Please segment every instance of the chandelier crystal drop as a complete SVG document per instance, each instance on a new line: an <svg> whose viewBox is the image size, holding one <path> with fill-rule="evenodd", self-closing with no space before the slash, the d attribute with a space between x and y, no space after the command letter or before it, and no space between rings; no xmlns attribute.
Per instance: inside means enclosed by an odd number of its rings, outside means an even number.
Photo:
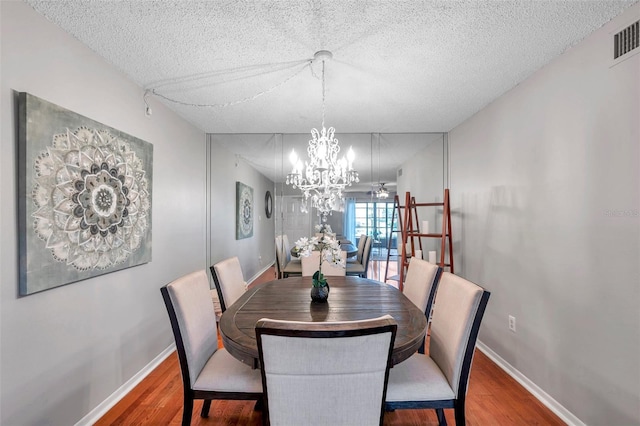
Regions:
<svg viewBox="0 0 640 426"><path fill-rule="evenodd" d="M333 56L329 51L320 51L315 54L314 59L322 61L322 128L319 132L315 127L311 131L312 138L307 148L308 160L303 162L294 151L291 152L290 159L292 166L292 171L287 175L286 184L301 190L304 197L301 210L308 213L308 203L317 210L322 222L326 222L328 216L333 211L344 211L344 201L343 192L345 188L359 182L358 172L352 168L355 154L351 147L346 156L338 157L340 150L339 142L334 136L335 131L333 127L325 128L325 61Z"/></svg>

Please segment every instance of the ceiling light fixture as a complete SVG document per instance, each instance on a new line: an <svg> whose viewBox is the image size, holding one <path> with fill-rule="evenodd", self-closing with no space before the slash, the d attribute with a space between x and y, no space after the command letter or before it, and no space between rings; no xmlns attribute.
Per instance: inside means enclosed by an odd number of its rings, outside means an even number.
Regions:
<svg viewBox="0 0 640 426"><path fill-rule="evenodd" d="M389 197L389 191L386 189L385 184L386 183L380 183L380 185L378 190L376 193L376 197L379 199L385 199Z"/></svg>
<svg viewBox="0 0 640 426"><path fill-rule="evenodd" d="M378 199L386 199L389 195L389 191L384 187L385 183L380 182L380 172L381 168L380 164L381 154L381 137L379 133L377 134L378 142L378 190L374 193Z"/></svg>
<svg viewBox="0 0 640 426"><path fill-rule="evenodd" d="M355 154L351 147L346 157L337 158L340 148L338 140L334 138L335 128L325 129L325 61L332 59L332 52L323 50L315 53L314 61L321 61L322 65L322 130L318 131L315 127L311 130L312 138L307 149L309 160L303 163L293 149L290 156L293 169L287 176L285 183L301 190L304 196L302 211L308 211L308 205L309 199L312 207L316 208L322 222L326 222L327 216L331 214L333 210L342 211L344 207L343 189L359 181L358 172L353 169Z"/></svg>

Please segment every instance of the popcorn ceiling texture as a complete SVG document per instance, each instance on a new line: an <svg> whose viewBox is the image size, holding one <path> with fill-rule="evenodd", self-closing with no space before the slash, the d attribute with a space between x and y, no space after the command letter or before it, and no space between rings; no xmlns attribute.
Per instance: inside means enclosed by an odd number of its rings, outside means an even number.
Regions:
<svg viewBox="0 0 640 426"><path fill-rule="evenodd" d="M342 0L288 1L76 1L27 1L33 8L109 61L144 88L155 88L159 93L188 103L222 104L250 97L281 83L302 67L302 60L311 59L317 50L330 50L335 58L326 64L326 123L341 132L437 132L450 130L611 19L636 1L346 1ZM224 108L199 108L174 104L150 95L150 104L161 102L208 133L305 133L321 124L321 82L306 68L282 85L252 101ZM318 63L313 70L319 75Z"/></svg>

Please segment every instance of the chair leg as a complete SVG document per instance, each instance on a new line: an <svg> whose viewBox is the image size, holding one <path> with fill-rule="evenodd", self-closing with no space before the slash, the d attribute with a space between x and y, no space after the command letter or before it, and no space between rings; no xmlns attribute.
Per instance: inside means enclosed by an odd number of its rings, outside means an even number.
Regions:
<svg viewBox="0 0 640 426"><path fill-rule="evenodd" d="M425 348L426 338L423 338L421 345L418 350L418 353L423 354L425 354Z"/></svg>
<svg viewBox="0 0 640 426"><path fill-rule="evenodd" d="M208 418L211 404L212 401L210 400L204 400L201 412L201 417L204 418Z"/></svg>
<svg viewBox="0 0 640 426"><path fill-rule="evenodd" d="M185 397L183 410L182 425L183 426L190 426L193 409L193 398L187 397Z"/></svg>
<svg viewBox="0 0 640 426"><path fill-rule="evenodd" d="M435 409L438 420L438 422L439 426L446 426L447 424L447 422L444 413L444 409L440 408L436 409Z"/></svg>
<svg viewBox="0 0 640 426"><path fill-rule="evenodd" d="M465 413L465 400L463 399L459 399L455 401L454 406L455 418L456 422L456 426L465 426L466 422Z"/></svg>
<svg viewBox="0 0 640 426"><path fill-rule="evenodd" d="M254 411L262 411L263 409L264 404L263 403L263 398L261 397L257 399L254 405Z"/></svg>
<svg viewBox="0 0 640 426"><path fill-rule="evenodd" d="M262 425L265 426L269 426L270 424L268 409L268 406L265 404L262 410Z"/></svg>

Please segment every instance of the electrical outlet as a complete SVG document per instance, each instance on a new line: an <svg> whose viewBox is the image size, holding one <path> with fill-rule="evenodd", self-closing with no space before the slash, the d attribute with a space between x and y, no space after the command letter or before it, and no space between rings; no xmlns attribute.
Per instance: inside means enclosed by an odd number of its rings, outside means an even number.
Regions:
<svg viewBox="0 0 640 426"><path fill-rule="evenodd" d="M508 327L509 325L509 330L515 333L516 331L516 319L514 316L510 315L509 314L508 321L509 319Z"/></svg>
<svg viewBox="0 0 640 426"><path fill-rule="evenodd" d="M262 265L262 257L260 254L258 258L260 265Z"/></svg>

